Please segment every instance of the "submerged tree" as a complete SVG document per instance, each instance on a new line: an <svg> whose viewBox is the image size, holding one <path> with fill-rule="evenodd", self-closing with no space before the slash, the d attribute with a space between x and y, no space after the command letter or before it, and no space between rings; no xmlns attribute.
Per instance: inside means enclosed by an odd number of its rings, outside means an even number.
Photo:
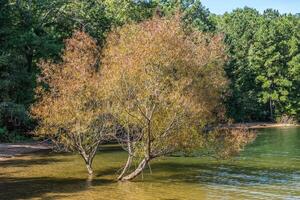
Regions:
<svg viewBox="0 0 300 200"><path fill-rule="evenodd" d="M37 95L37 101L32 108L32 113L34 117L40 120L36 133L40 136L46 136L61 144L66 148L80 153L84 160L89 174L93 174L92 165L93 159L99 146L105 139L110 126L110 115L105 113L104 105L101 99L102 93L102 88L100 81L98 70L99 60L99 52L94 40L83 32L77 32L74 33L72 38L67 40L65 50L62 56L62 62L56 63L49 61L44 61L40 63L41 75L39 79L40 86L36 89Z"/></svg>
<svg viewBox="0 0 300 200"><path fill-rule="evenodd" d="M218 159L228 159L239 154L244 148L247 144L255 140L256 136L256 134L254 130L250 130L245 127L234 128L234 127L230 128L224 127L226 128L218 128L214 130L211 131L205 138L204 148L203 149L206 155L208 155Z"/></svg>
<svg viewBox="0 0 300 200"><path fill-rule="evenodd" d="M196 30L186 33L181 25L180 15L170 20L157 18L138 24L130 24L115 30L108 38L103 61L103 79L107 96L111 103L112 113L122 128L119 132L119 140L127 149L129 154L127 163L118 180L131 180L141 173L151 160L169 154L178 150L182 151L202 145L201 135L199 131L203 125L214 121L221 101L221 94L227 82L224 76L223 65L225 58L221 35L211 35L202 33ZM129 172L132 161L138 161L138 166L133 171Z"/></svg>

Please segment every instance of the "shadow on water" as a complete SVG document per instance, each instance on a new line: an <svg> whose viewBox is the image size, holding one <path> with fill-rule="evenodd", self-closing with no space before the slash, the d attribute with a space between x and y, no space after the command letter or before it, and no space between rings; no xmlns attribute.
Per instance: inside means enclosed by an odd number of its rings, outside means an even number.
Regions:
<svg viewBox="0 0 300 200"><path fill-rule="evenodd" d="M40 152L42 153L28 154L3 161L0 162L0 200L6 200L29 199L34 198L51 199L55 199L72 196L72 194L90 189L90 187L108 185L114 182L114 179L108 179L100 176L109 174L113 174L118 170L115 168L109 168L102 170L95 170L95 174L93 178L89 177L85 178L86 176L85 168L83 166L76 170L78 168L68 168L69 166L76 165L78 160L81 162L80 157L70 153ZM68 172L68 176L73 173L74 177L66 177L65 172ZM54 178L51 174L48 170L54 170ZM36 176L39 172L41 169L41 176ZM63 163L56 169L58 163ZM1 169L7 172L2 174ZM46 195L51 192L51 197ZM67 167L60 167L65 165L70 165ZM24 173L29 174L24 177ZM14 168L12 172L10 168ZM77 174L79 173L83 175L83 176Z"/></svg>
<svg viewBox="0 0 300 200"><path fill-rule="evenodd" d="M99 170L95 170L95 176L98 177L106 176L110 176L114 178L118 176L118 174L121 170L122 169L121 166L119 167L112 167L104 169Z"/></svg>
<svg viewBox="0 0 300 200"><path fill-rule="evenodd" d="M123 150L121 146L120 148L120 145L116 144L107 144L109 145L104 145L100 146L99 150L103 153L119 152Z"/></svg>
<svg viewBox="0 0 300 200"><path fill-rule="evenodd" d="M7 167L12 167L10 166L19 167L30 167L32 165L45 165L56 162L61 162L61 160L54 158L42 158L29 160L25 160L21 158L16 159L3 161L1 161L0 166L4 168Z"/></svg>
<svg viewBox="0 0 300 200"><path fill-rule="evenodd" d="M95 159L94 164L95 175L93 180L87 179L85 167L80 156L69 153L55 153L51 152L15 158L0 162L0 199L6 200L29 199L36 198L49 200L62 198L73 199L78 195L86 199L94 198L99 199L99 195L108 199L131 199L198 199L198 195L212 195L209 199L219 199L215 197L224 197L224 190L231 197L232 193L228 189L234 189L235 194L239 195L242 193L256 199L274 199L276 195L280 199L291 197L300 198L300 152L300 140L299 129L295 130L263 130L255 142L247 147L238 158L228 161L219 161L205 157L199 158L169 157L151 161L152 175L148 168L138 179L130 183L116 183L115 179L126 158L126 153L120 150L120 146L110 145L103 147ZM231 199L248 199L239 196ZM155 192L160 194L153 196Z"/></svg>
<svg viewBox="0 0 300 200"><path fill-rule="evenodd" d="M96 179L92 180L88 178L89 179L75 179L71 178L67 179L63 178L62 179L56 178L43 177L33 178L22 178L0 177L0 198L7 200L28 199L37 197L41 197L46 200L47 198L42 196L48 193L52 193L57 194L60 198L62 193L73 193L83 191L87 189L92 186L96 186L105 185L113 183L113 181L105 179ZM52 196L48 198L48 199L57 199Z"/></svg>

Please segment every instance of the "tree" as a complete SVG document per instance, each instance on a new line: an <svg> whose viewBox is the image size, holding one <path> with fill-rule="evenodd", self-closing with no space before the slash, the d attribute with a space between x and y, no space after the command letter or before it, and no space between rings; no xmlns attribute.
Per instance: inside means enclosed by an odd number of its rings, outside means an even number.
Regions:
<svg viewBox="0 0 300 200"><path fill-rule="evenodd" d="M152 16L154 12L155 5L152 1L142 0L134 0L136 1L128 0L104 0L106 15L111 21L112 26L121 26L127 23L132 22L139 22L144 20Z"/></svg>
<svg viewBox="0 0 300 200"><path fill-rule="evenodd" d="M22 133L23 137L30 131L33 123L28 120L28 116L27 109L32 100L33 93L32 92L34 85L34 75L30 70L29 72L25 52L23 52L20 44L14 41L22 37L20 35L16 36L18 31L16 23L19 23L18 18L16 15L14 4L6 0L0 2L0 47L1 45L0 54L0 95L0 128L2 128L4 137L1 140L6 142L15 141L17 133Z"/></svg>
<svg viewBox="0 0 300 200"><path fill-rule="evenodd" d="M284 115L292 115L289 108L291 108L291 90L293 87L294 79L289 72L289 61L294 59L289 52L289 42L294 31L295 27L291 16L281 16L278 11L266 10L264 14L264 20L260 27L254 36L255 40L250 49L249 53L250 69L255 73L255 82L257 85L257 95L260 102L269 105L270 120L274 120L276 117L280 117Z"/></svg>
<svg viewBox="0 0 300 200"><path fill-rule="evenodd" d="M215 31L215 28L216 30L215 24L211 18L210 15L211 14L208 9L203 6L200 0L154 0L163 15L167 16L171 16L175 14L177 12L181 12L182 14L182 21L186 27L193 28L195 28L201 31Z"/></svg>
<svg viewBox="0 0 300 200"><path fill-rule="evenodd" d="M225 60L224 49L221 36L205 34L195 30L187 34L182 27L179 16L173 16L173 19L163 19L157 18L137 24L130 24L114 30L108 38L106 47L103 54L103 83L106 90L107 98L111 103L112 114L118 121L121 132L119 139L125 146L128 152L128 160L119 180L131 180L141 173L151 160L171 153L178 150L183 151L201 144L201 127L214 121L220 104L221 94L227 82L224 76L223 65ZM132 160L138 161L137 168L128 173Z"/></svg>
<svg viewBox="0 0 300 200"><path fill-rule="evenodd" d="M225 36L225 42L227 46L228 61L225 66L226 75L230 81L230 92L226 100L226 106L229 117L235 119L236 121L240 121L263 120L267 118L267 114L265 112L265 106L260 103L257 96L257 90L255 82L255 76L252 70L250 70L248 57L250 48L254 41L254 36L258 29L262 20L260 15L257 10L246 7L242 9L237 9L230 13L226 13L218 20L218 31L223 32Z"/></svg>
<svg viewBox="0 0 300 200"><path fill-rule="evenodd" d="M0 102L4 107L13 106L7 110L12 110L12 114L19 110L25 111L24 115L27 115L28 108L33 103L34 97L34 89L36 85L36 76L40 73L36 63L41 59L52 59L58 61L61 50L64 47L63 40L70 37L74 29L79 30L83 30L96 39L98 45L103 45L105 41L106 35L112 26L119 26L129 21L142 20L152 14L151 3L146 1L124 1L76 0L72 1L66 0L32 0L28 1L20 0L4 0L0 2L0 44L1 48L0 53ZM12 135L17 132L21 135L26 135L31 131L35 124L34 120L30 120L29 124L21 128L18 123L12 124L3 119L7 116L0 116L1 124L0 126L7 130L7 135ZM121 2L124 7L120 9L119 4ZM19 121L18 116L11 116ZM18 108L23 106L23 110Z"/></svg>
<svg viewBox="0 0 300 200"><path fill-rule="evenodd" d="M93 159L100 144L107 139L106 136L110 128L111 115L105 112L105 106L102 99L102 85L101 85L98 71L99 63L99 51L95 41L89 36L83 32L76 31L71 39L66 40L66 46L62 58L62 62L57 63L49 61L42 61L39 65L41 72L39 79L39 86L36 90L37 94L37 101L33 106L31 111L33 116L40 121L36 134L40 136L46 136L63 145L68 149L78 152L84 160L89 174L93 174L92 165Z"/></svg>
<svg viewBox="0 0 300 200"><path fill-rule="evenodd" d="M227 127L223 128L218 128L213 130L208 134L206 136L204 142L205 140L203 151L204 151L206 155L211 156L217 159L228 159L239 154L244 148L245 146L255 140L256 136L256 132L252 130L250 130L244 127L236 128L230 128Z"/></svg>
<svg viewBox="0 0 300 200"><path fill-rule="evenodd" d="M28 110L30 106L34 101L34 89L36 85L36 76L40 73L36 63L41 59L52 59L58 62L61 49L64 47L63 40L71 36L74 29L79 29L84 30L94 37L101 46L105 40L105 35L112 25L112 20L108 16L105 5L100 1L96 0L90 1L84 1L78 0L74 1L64 0L33 0L29 1L19 0L5 0L0 2L0 80L0 105L1 109L0 113L0 126L4 131L7 139L14 135L18 134L23 137L29 135L36 123L34 120L25 120L19 116L28 116ZM12 141L10 139L5 142ZM24 113L19 112L24 111Z"/></svg>
<svg viewBox="0 0 300 200"><path fill-rule="evenodd" d="M238 121L254 121L268 120L272 121L285 116L290 116L287 118L295 118L299 112L298 108L299 96L297 91L299 83L296 77L297 56L299 40L297 35L298 29L299 17L292 15L280 14L277 10L268 9L261 15L257 10L248 8L234 10L232 13L227 13L222 17L217 18L219 32L220 31L224 32L225 38L225 42L228 48L227 53L229 57L229 61L225 67L226 73L230 81L230 92L227 98L226 103L229 116Z"/></svg>
<svg viewBox="0 0 300 200"><path fill-rule="evenodd" d="M288 70L289 76L292 82L292 87L290 88L289 99L289 104L286 109L289 114L294 117L299 121L300 121L300 92L299 94L300 88L300 20L299 15L297 16L298 15L291 17L294 25L293 31L290 38L288 42L289 50L290 61L288 63Z"/></svg>
<svg viewBox="0 0 300 200"><path fill-rule="evenodd" d="M63 46L61 42L62 38L55 27L58 21L56 17L57 11L61 6L60 1L34 1L6 0L0 2L0 44L1 48L0 53L1 57L5 58L0 65L0 76L1 80L0 87L0 106L2 109L0 116L0 126L6 128L8 136L18 133L23 136L31 131L35 124L34 120L27 120L26 125L23 119L28 118L28 109L31 103L33 103L36 74L38 73L36 66L36 62L41 58L56 58ZM10 118L14 120L7 120Z"/></svg>
<svg viewBox="0 0 300 200"><path fill-rule="evenodd" d="M62 6L57 15L58 22L55 24L59 30L64 34L64 37L68 37L74 29L78 29L83 30L91 36L96 39L98 45L102 45L104 43L106 34L109 30L113 23L113 19L107 13L107 8L106 4L102 1L98 0L92 0L88 1L82 0L74 0L72 1L64 0L59 2L61 2Z"/></svg>

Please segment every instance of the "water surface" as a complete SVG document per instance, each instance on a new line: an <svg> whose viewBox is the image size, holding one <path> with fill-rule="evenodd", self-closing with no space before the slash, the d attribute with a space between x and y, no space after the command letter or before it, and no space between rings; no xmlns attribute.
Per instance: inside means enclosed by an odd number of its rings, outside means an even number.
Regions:
<svg viewBox="0 0 300 200"><path fill-rule="evenodd" d="M300 199L300 128L295 128L260 129L257 139L242 152L240 156L232 160L226 161L220 161L210 158L193 158L171 157L159 159L151 164L152 174L148 168L140 178L134 182L120 183L114 181L118 171L126 158L126 154L117 148L106 148L98 154L94 162L94 167L96 176L92 181L88 179L81 159L78 155L66 154L44 153L19 157L9 160L0 162L0 200L23 199L82 199L87 200L91 199L108 200L177 200L186 199L190 200L215 199Z"/></svg>

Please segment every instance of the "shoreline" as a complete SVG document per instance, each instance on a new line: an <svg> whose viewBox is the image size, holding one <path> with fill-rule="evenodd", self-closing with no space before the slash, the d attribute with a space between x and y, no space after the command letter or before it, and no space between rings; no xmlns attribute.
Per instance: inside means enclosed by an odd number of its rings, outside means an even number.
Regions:
<svg viewBox="0 0 300 200"><path fill-rule="evenodd" d="M255 129L272 128L278 128L295 127L300 127L300 124L295 124L279 123L261 122L255 122L251 123L235 123L226 127L231 128L242 128Z"/></svg>
<svg viewBox="0 0 300 200"><path fill-rule="evenodd" d="M36 152L45 151L52 149L52 146L46 143L36 142L32 142L28 143L0 143L0 161L4 161L15 157L24 155Z"/></svg>
<svg viewBox="0 0 300 200"><path fill-rule="evenodd" d="M41 151L50 150L52 149L52 145L49 144L44 142L29 142L25 143L0 143L0 161L4 161L15 157L37 152ZM300 127L300 124L293 124L277 123L259 122L255 122L253 123L237 123L229 125L222 125L218 127L221 128L243 128L254 129L275 128L285 128Z"/></svg>

